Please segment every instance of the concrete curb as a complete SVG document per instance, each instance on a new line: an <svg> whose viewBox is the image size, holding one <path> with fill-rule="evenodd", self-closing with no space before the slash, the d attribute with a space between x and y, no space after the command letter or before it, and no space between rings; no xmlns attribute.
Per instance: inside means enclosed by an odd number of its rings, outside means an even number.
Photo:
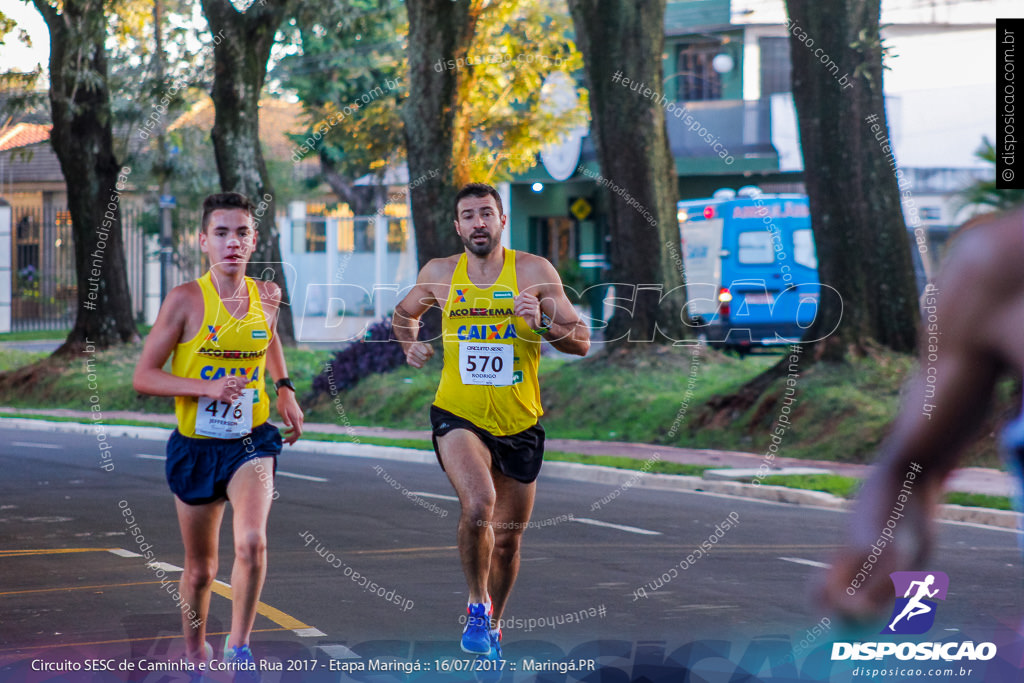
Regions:
<svg viewBox="0 0 1024 683"><path fill-rule="evenodd" d="M704 493L729 496L772 503L815 507L841 511L849 508L849 501L824 492L721 480L709 480L694 476L659 474L594 465L552 461L543 464L543 475L568 480L616 486L614 490L595 503L591 510L598 509L631 488ZM434 451L346 442L326 442L300 439L294 446L308 452L345 457L370 458L424 464L436 462ZM167 440L173 429L95 423L57 422L25 418L3 418L4 423L18 428L65 433L91 434L152 440ZM1021 517L1017 512L947 504L939 505L939 518L944 521L967 523L1009 529L1019 529Z"/></svg>

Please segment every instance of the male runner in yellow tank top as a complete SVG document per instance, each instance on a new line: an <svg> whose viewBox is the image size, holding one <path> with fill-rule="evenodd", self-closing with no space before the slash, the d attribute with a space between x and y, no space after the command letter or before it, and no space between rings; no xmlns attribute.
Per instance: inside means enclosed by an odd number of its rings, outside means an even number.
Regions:
<svg viewBox="0 0 1024 683"><path fill-rule="evenodd" d="M253 657L248 645L266 569L266 523L274 494L272 477L283 436L268 422L270 401L264 382L266 370L276 379L278 412L288 429L284 441L292 445L302 432L303 415L288 377L282 347L275 332L281 293L278 285L245 277L245 269L256 243L253 205L243 194L222 192L205 198L199 244L212 266L202 278L171 290L145 343L134 376L134 388L141 393L174 397L178 426L168 443L166 471L169 484L176 497L177 515L185 547L185 565L180 584L186 652L191 661L209 660L213 650L204 640L212 584L217 575L219 533L227 499L232 503L235 556L231 577L233 597L231 631L225 644L224 660L237 662L238 669L249 669ZM171 373L162 369L173 352Z"/></svg>
<svg viewBox="0 0 1024 683"><path fill-rule="evenodd" d="M501 655L498 625L518 571L520 539L530 519L543 452L544 432L538 421L542 413L537 373L541 341L546 340L562 352L585 356L589 349L589 331L567 299L557 273L545 258L504 248L499 241L506 222L499 194L489 185L474 183L463 187L455 197L455 229L466 248L463 253L430 261L420 272L416 285L394 310L393 328L411 366L420 368L434 355L431 345L417 341L420 317L434 304L443 309L442 329L444 364L441 380L431 413L434 449L461 502L458 544L469 591L468 617L461 644L463 651L499 659Z"/></svg>

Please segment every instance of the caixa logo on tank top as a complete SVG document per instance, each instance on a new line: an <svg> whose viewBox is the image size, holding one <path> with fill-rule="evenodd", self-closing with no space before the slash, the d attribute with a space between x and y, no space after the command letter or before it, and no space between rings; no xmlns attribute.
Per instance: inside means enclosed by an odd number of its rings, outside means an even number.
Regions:
<svg viewBox="0 0 1024 683"><path fill-rule="evenodd" d="M896 601L886 626L879 632L884 635L919 635L927 633L934 625L938 609L938 600L946 600L950 580L944 572L934 571L912 572L891 572L890 577L894 587ZM971 641L948 641L944 642L834 642L830 658L834 661L847 660L859 661L878 660L891 656L902 661L986 661L994 658L997 653L996 644L989 642L975 643Z"/></svg>

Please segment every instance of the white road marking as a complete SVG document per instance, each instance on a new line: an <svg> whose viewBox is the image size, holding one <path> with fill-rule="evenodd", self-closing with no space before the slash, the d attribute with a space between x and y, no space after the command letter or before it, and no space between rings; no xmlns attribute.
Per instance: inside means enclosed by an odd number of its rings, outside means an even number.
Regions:
<svg viewBox="0 0 1024 683"><path fill-rule="evenodd" d="M409 492L413 495L426 498L431 498L450 501L458 502L458 498L454 496L424 492Z"/></svg>
<svg viewBox="0 0 1024 683"><path fill-rule="evenodd" d="M108 549L108 553L109 552L118 556L127 558L134 557L141 557L140 553L137 553L123 549L117 548L112 549Z"/></svg>
<svg viewBox="0 0 1024 683"><path fill-rule="evenodd" d="M157 460L162 461L166 459L166 457L161 455L144 454L136 454L137 458L152 460Z"/></svg>
<svg viewBox="0 0 1024 683"><path fill-rule="evenodd" d="M47 443L14 441L10 443L13 446L29 447L51 449L63 449L64 447L60 445L51 444Z"/></svg>
<svg viewBox="0 0 1024 683"><path fill-rule="evenodd" d="M829 568L830 564L800 558L780 557L778 559L785 561L818 568Z"/></svg>
<svg viewBox="0 0 1024 683"><path fill-rule="evenodd" d="M610 528L643 535L661 535L661 532L653 531L635 527L604 522L597 520L586 518L573 517L570 521L602 527Z"/></svg>
<svg viewBox="0 0 1024 683"><path fill-rule="evenodd" d="M278 470L276 474L278 476L317 482L328 482L328 479L314 476L292 473Z"/></svg>
<svg viewBox="0 0 1024 683"><path fill-rule="evenodd" d="M183 571L182 567L175 566L175 565L163 562L154 562L150 563L147 563L146 567L153 569L161 569L168 572L176 572Z"/></svg>
<svg viewBox="0 0 1024 683"><path fill-rule="evenodd" d="M318 648L334 660L355 659L360 659L361 657L349 648L343 645L321 645Z"/></svg>
<svg viewBox="0 0 1024 683"><path fill-rule="evenodd" d="M304 629L293 629L294 634L299 637L324 637L327 635L318 629L311 627Z"/></svg>

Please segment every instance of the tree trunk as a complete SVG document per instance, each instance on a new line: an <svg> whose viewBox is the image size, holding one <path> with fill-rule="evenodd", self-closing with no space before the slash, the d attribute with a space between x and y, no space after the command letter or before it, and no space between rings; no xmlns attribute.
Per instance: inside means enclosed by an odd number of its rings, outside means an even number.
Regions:
<svg viewBox="0 0 1024 683"><path fill-rule="evenodd" d="M915 348L918 314L916 288L898 182L886 147L888 132L883 98L882 49L879 37L880 0L837 0L829 3L811 0L788 0L793 93L797 111L807 188L819 263L819 280L836 291L823 288L819 315L805 339L818 340L807 351L816 359L840 360L847 354L862 355L873 341L898 352L911 352Z"/></svg>
<svg viewBox="0 0 1024 683"><path fill-rule="evenodd" d="M107 25L103 4L97 0L65 0L60 13L44 0L32 0L48 25L50 36L50 98L53 123L51 143L60 162L63 175L69 181L68 204L74 238L78 310L74 327L54 355L71 355L83 352L88 344L96 349L138 340L127 281L120 206L120 191L124 189L125 176L119 186L120 166L113 153L112 117L105 48Z"/></svg>
<svg viewBox="0 0 1024 683"><path fill-rule="evenodd" d="M449 0L407 0L406 5L409 23L408 48L408 94L403 111L410 183L419 181L410 194L418 261L421 267L434 258L449 256L464 249L453 228L454 215L451 205L458 188L452 166L453 148L455 141L458 82L462 68L448 68L448 60L464 59L469 48L480 6L480 0L453 2Z"/></svg>
<svg viewBox="0 0 1024 683"><path fill-rule="evenodd" d="M238 12L228 0L201 0L202 7L214 37L215 72L211 95L216 109L212 137L222 191L241 192L257 204L258 241L247 274L252 277L268 277L280 286L283 295L277 331L285 344L294 344L293 320L279 243L279 232L275 223L276 198L268 176L259 138L259 99L266 76L267 64L277 29L295 5L295 0L270 0L255 2L244 12Z"/></svg>
<svg viewBox="0 0 1024 683"><path fill-rule="evenodd" d="M676 214L677 184L674 160L670 152L661 95L665 0L569 0L578 44L584 58L592 117L591 129L603 177L596 181L608 191L611 244L611 277L619 304L606 330L607 340L615 344L685 338L686 334L684 276L671 257L680 250L680 236Z"/></svg>

